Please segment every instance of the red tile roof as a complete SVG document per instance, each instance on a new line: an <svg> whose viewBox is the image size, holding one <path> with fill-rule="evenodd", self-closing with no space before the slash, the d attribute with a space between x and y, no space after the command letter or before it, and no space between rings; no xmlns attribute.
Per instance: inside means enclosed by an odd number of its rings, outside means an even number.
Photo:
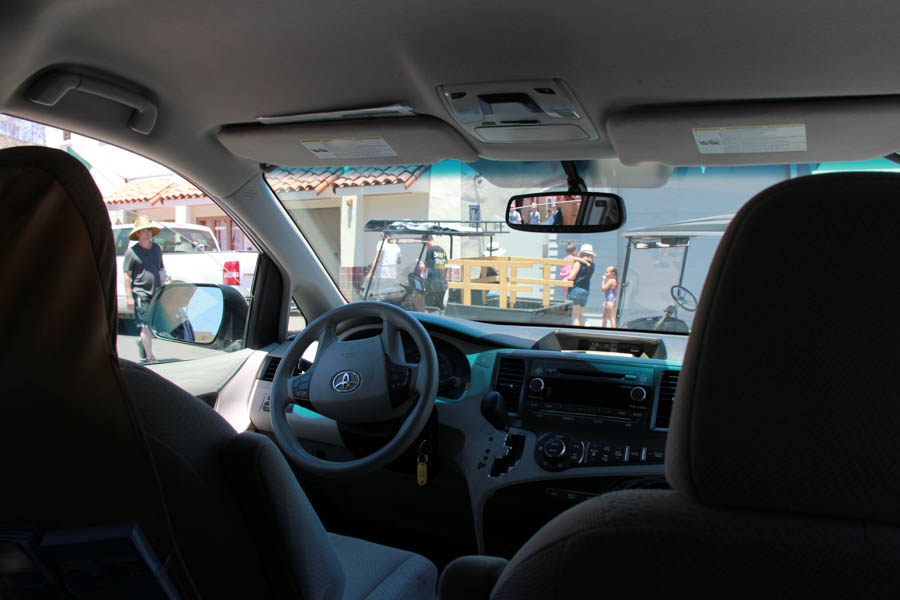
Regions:
<svg viewBox="0 0 900 600"><path fill-rule="evenodd" d="M402 184L408 189L429 167L425 165L404 165L383 168L379 167L356 167L280 168L266 175L269 184L277 194L313 190L319 195L329 187L340 188L367 186L366 187Z"/></svg>
<svg viewBox="0 0 900 600"><path fill-rule="evenodd" d="M363 186L367 187L402 184L408 189L429 167L425 164L382 168L378 167L362 167L280 168L265 176L276 194L312 190L320 196L328 187L341 188ZM170 200L205 197L204 193L193 185L175 175L132 180L103 198L108 205L118 205L142 202L161 203Z"/></svg>
<svg viewBox="0 0 900 600"><path fill-rule="evenodd" d="M163 203L168 200L195 198L202 198L206 195L196 187L175 175L131 180L103 198L107 204L125 204L142 202Z"/></svg>
<svg viewBox="0 0 900 600"><path fill-rule="evenodd" d="M339 167L324 167L320 168L280 168L266 175L267 181L276 194L314 190L319 194L341 176L343 169Z"/></svg>

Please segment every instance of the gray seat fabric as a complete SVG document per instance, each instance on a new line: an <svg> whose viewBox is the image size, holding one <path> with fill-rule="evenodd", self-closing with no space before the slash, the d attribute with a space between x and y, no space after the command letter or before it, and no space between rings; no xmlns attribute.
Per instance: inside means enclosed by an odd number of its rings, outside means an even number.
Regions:
<svg viewBox="0 0 900 600"><path fill-rule="evenodd" d="M218 414L194 397L144 367L118 360L115 348L115 252L108 215L90 175L76 159L60 151L37 147L0 150L0 225L3 229L0 261L8 288L0 297L0 322L5 341L0 353L0 375L5 391L0 411L0 473L0 526L20 525L42 531L137 521L184 598L268 598L343 599L371 597L433 598L437 576L435 566L421 556L342 537L338 553L279 450L264 436L248 433L238 435Z"/></svg>
<svg viewBox="0 0 900 600"><path fill-rule="evenodd" d="M449 563L443 570L438 585L438 592L441 600L471 600L479 598L487 598L508 563L504 558L488 556L462 556Z"/></svg>
<svg viewBox="0 0 900 600"><path fill-rule="evenodd" d="M435 565L420 555L355 538L333 534L328 534L347 575L346 598L364 598L368 600L391 600L405 598L434 598L438 573Z"/></svg>
<svg viewBox="0 0 900 600"><path fill-rule="evenodd" d="M213 409L143 366L121 360L123 375L154 451L164 488L182 490L170 500L174 528L187 563L211 570L210 576L242 571L244 563L257 564L274 596L314 600L359 599L429 599L435 596L438 569L421 555L349 537L327 533L280 451L266 436L246 432L238 435ZM208 561L210 548L220 546L233 549L216 561Z"/></svg>
<svg viewBox="0 0 900 600"><path fill-rule="evenodd" d="M490 598L561 598L585 594L643 596L682 593L750 598L897 597L900 592L900 487L897 456L900 404L890 376L900 362L900 323L893 289L896 225L900 220L900 175L874 173L815 176L785 182L758 194L737 213L720 243L702 293L681 372L667 445L666 476L674 491L642 490L615 492L582 504L555 518L522 547L499 578Z"/></svg>
<svg viewBox="0 0 900 600"><path fill-rule="evenodd" d="M344 598L345 573L322 525L278 449L266 437L250 433L236 434L229 424L204 403L143 366L122 360L122 373L150 443L168 500L178 544L196 579L210 582L202 587L215 596L238 594L247 573L255 573L244 592L255 597L264 596L330 600Z"/></svg>

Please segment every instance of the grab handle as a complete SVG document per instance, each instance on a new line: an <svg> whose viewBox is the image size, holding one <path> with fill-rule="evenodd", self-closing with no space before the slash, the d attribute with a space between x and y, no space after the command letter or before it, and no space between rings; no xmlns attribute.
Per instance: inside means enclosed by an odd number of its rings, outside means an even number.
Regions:
<svg viewBox="0 0 900 600"><path fill-rule="evenodd" d="M157 107L154 102L136 93L92 77L63 72L52 72L42 76L32 84L28 91L28 98L33 102L47 106L54 106L70 91L76 90L116 102L135 109L128 124L131 130L146 135L152 131L157 118Z"/></svg>

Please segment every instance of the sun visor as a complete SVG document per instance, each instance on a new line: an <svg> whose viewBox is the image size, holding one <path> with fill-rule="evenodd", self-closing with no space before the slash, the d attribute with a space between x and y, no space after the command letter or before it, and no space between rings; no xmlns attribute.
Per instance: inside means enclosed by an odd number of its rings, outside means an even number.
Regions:
<svg viewBox="0 0 900 600"><path fill-rule="evenodd" d="M441 120L431 117L418 116L398 118L377 118L270 125L259 124L226 126L217 134L221 143L235 155L263 163L296 167L431 164L450 159L471 162L477 159L477 154L455 129Z"/></svg>
<svg viewBox="0 0 900 600"><path fill-rule="evenodd" d="M608 134L620 160L629 165L653 161L673 166L778 164L862 160L885 156L900 149L900 96L887 97L670 106L652 106L629 109L610 115L606 122Z"/></svg>

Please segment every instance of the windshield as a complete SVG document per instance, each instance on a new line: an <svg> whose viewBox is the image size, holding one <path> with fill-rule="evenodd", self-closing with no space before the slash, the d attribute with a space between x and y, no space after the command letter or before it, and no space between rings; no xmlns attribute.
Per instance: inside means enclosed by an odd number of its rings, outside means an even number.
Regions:
<svg viewBox="0 0 900 600"><path fill-rule="evenodd" d="M655 167L638 176L622 175L604 161L582 161L577 164L589 190L618 193L627 207L627 224L617 231L595 234L560 234L511 231L505 222L507 202L515 194L567 189L566 175L559 162L497 162L481 160L471 164L449 161L433 165L301 169L279 169L267 175L269 183L348 301L381 300L409 309L481 321L562 325L689 333L698 299L717 244L734 213L755 194L785 179L835 170L892 170L897 166L884 159L859 163L775 165L740 167ZM554 206L524 207L516 217L533 222L552 222Z"/></svg>

